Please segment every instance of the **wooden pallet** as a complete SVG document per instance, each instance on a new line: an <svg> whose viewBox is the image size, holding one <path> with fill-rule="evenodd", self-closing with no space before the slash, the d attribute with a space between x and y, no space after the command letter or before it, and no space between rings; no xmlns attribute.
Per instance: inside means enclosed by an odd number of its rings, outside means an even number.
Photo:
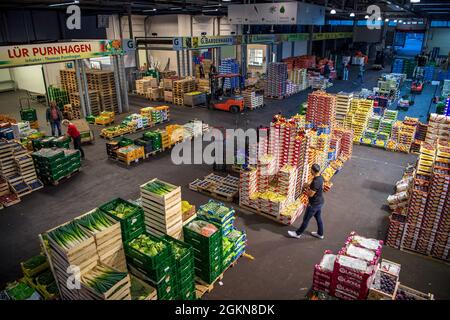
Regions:
<svg viewBox="0 0 450 320"><path fill-rule="evenodd" d="M420 252L413 249L405 248L402 246L400 246L400 250L404 252L405 252L418 256L431 260L440 262L445 264L450 265L450 261L437 257L433 256L433 255Z"/></svg>
<svg viewBox="0 0 450 320"><path fill-rule="evenodd" d="M261 210L253 208L243 204L240 204L239 209L241 211L245 213L252 213L257 214L264 217L276 222L280 224L286 225L290 225L293 224L286 223L280 220L276 217L272 215L261 211Z"/></svg>
<svg viewBox="0 0 450 320"><path fill-rule="evenodd" d="M214 289L214 286L217 281L221 281L223 279L224 273L235 266L239 260L245 253L245 250L241 255L226 268L211 284L209 284L205 282L201 279L197 277L195 279L196 283L195 285L196 289L196 293L197 299L201 299L202 298L204 294L209 293Z"/></svg>
<svg viewBox="0 0 450 320"><path fill-rule="evenodd" d="M288 95L278 96L273 96L267 95L263 97L270 99L279 100L280 100L284 99L288 97Z"/></svg>
<svg viewBox="0 0 450 320"><path fill-rule="evenodd" d="M236 195L232 196L228 195L227 196L223 194L215 192L205 188L199 187L198 186L196 191L201 193L205 195L216 199L222 201L229 202L233 202L236 196L238 192L236 192Z"/></svg>
<svg viewBox="0 0 450 320"><path fill-rule="evenodd" d="M54 186L60 185L58 184L62 182L63 182L69 179L76 174L81 171L81 168L78 169L66 176L62 177L55 181L51 181L50 183Z"/></svg>

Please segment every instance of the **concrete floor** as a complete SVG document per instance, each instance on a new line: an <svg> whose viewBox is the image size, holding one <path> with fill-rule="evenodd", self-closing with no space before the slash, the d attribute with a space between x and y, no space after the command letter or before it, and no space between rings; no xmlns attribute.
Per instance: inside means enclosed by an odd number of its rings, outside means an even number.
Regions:
<svg viewBox="0 0 450 320"><path fill-rule="evenodd" d="M289 239L284 234L294 227L285 227L259 216L237 212L236 226L246 230L248 235L248 251L255 259L241 258L238 264L227 272L223 280L223 286L218 285L205 299L303 299L312 281L313 265L318 263L325 248L336 252L342 245L350 231L354 230L365 236L385 239L388 213L386 209L386 198L393 190L393 185L401 177L405 164L414 161L415 156L389 152L369 147L355 146L353 158L346 163L342 171L335 177L333 190L326 195L326 205L323 212L325 225L326 239L321 241L307 235L301 240ZM139 196L139 185L155 177L182 186L183 198L197 205L205 203L209 198L188 189L188 184L196 178L203 177L212 171L209 165L195 165L176 167L171 163L169 152L162 153L145 163L131 168L124 168L107 159L104 140L97 138L95 144L85 146L87 159L84 163L82 172L57 187L47 187L23 198L21 204L0 211L0 233L2 237L0 244L0 286L20 276L19 262L39 252L38 234L85 212L115 197L134 199ZM171 109L172 123L183 123L195 117L214 126L232 128L256 127L262 124L268 124L274 114L281 110L284 115L294 115L309 92L303 92L297 95L281 101L268 101L263 109L238 115L198 108L193 109L174 106ZM384 258L400 262L403 266L400 281L409 286L425 292L431 292L441 299L450 299L450 268L442 262L385 247L383 253ZM330 92L346 91L360 89L351 82L336 81ZM138 97L129 97L133 110L152 104ZM365 87L374 86L378 72L367 71ZM0 94L0 111L13 114L14 105L5 103ZM312 231L316 228L313 221L308 230ZM93 128L97 137L99 129Z"/></svg>

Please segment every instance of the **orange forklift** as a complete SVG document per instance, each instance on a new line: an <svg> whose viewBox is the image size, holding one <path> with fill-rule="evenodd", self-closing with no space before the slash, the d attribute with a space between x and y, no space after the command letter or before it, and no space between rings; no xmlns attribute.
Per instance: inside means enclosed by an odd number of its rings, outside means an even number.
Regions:
<svg viewBox="0 0 450 320"><path fill-rule="evenodd" d="M225 79L229 79L238 77L240 82L241 82L241 78L240 74L217 74L214 67L209 77L210 81L210 93L207 97L207 105L208 109L213 109L225 111L233 113L243 112L244 108L244 100L242 96L233 94L233 89L228 90L224 90ZM241 83L238 90L241 92Z"/></svg>

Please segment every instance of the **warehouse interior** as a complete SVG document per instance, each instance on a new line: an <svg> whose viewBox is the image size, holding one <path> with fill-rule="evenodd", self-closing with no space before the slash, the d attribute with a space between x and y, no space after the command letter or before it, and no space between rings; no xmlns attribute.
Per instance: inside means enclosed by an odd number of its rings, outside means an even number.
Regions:
<svg viewBox="0 0 450 320"><path fill-rule="evenodd" d="M6 173L5 156L0 154L1 185L9 184L0 212L1 244L0 289L7 293L20 283L46 301L46 291L28 279L23 262L41 253L48 262L47 271L58 285L58 295L50 294L48 299L83 300L93 297L82 292L76 298L61 288L58 268L61 258L55 258L52 245L42 245L53 230L114 199L120 198L140 207L145 218L157 207L145 206L145 186L155 179L179 187L181 198L197 209L196 218L180 226L185 239L171 233L146 225L146 232L158 237L162 233L193 246L195 259L194 298L160 293L161 284L136 266L136 258L131 256L122 223L120 248L124 247L124 270L154 292L150 300L305 300L402 300L408 293L412 300L450 300L449 238L450 198L448 194L450 156L450 77L449 4L439 0L405 1L325 0L303 1L254 1L261 8L299 6L312 6L311 23L300 9L295 23L235 22L236 10L229 8L248 5L246 1L110 1L7 1L0 3L1 31L0 62L16 46L23 48L87 43L98 53L53 63L19 62L10 67L0 64L0 119L1 151L13 144L24 149L41 186L22 195ZM299 206L289 222L264 212L263 205L252 209L253 198L245 196L243 180L268 159L273 137L268 135L269 151L257 165L235 164L220 168L211 164L174 164L174 151L182 139L132 160L120 161L109 149L128 140L126 148L138 148L148 132L163 134L172 125L178 128L190 123L194 127L199 120L203 138L207 130L266 128L283 131L296 126L297 140L311 133L315 144L326 136L328 146L321 167L330 168L331 178L325 170L320 173L325 177L323 210L324 239L318 239L309 233L317 229L313 218L300 239L293 239L287 232L299 228L311 205L300 202L308 187L290 203ZM232 229L245 237L245 249L209 281L203 279L201 259L186 226L196 220L207 221L217 227L200 208L211 201L233 211ZM323 283L317 272L324 272L325 256L333 256L335 269L341 256L364 261L348 253L349 245L375 254L377 261L363 262L373 268L366 291L356 296L353 285L348 288L330 275L330 284ZM55 101L63 117L78 127L85 159L75 162L75 171L52 180L42 166L44 156L64 149L66 154L78 153L74 137L52 138L50 101ZM212 174L223 177L233 176L239 182L233 197L193 187L192 182ZM81 28L71 30L64 24L70 4L81 7ZM395 288L391 293L376 286L376 278L381 274L395 278ZM370 114L365 114L363 129L351 103L370 103ZM339 118L335 99L350 97L344 115ZM378 250L370 250L355 239L360 236L370 242L383 243ZM148 127L129 124L150 111ZM340 138L338 145L335 131L352 134L349 146ZM182 96L176 96L176 85L189 87ZM382 15L371 17L370 5L376 5ZM291 169L289 162L280 160L281 173ZM334 106L314 105L315 101L334 101ZM188 92L200 100L188 106ZM392 125L389 134L383 134L382 123ZM397 273L382 268L387 265L398 267ZM16 172L21 173L21 162L16 160ZM310 164L299 162L295 170ZM419 240L432 237L424 246ZM10 56L7 62L14 64L15 57ZM321 116L330 109L334 115ZM166 90L166 80L170 82L171 90ZM323 160L316 150L316 161ZM352 151L344 154L344 145ZM406 192L398 187L406 183ZM331 166L342 161L338 169ZM280 133L280 149L284 141ZM131 41L133 48L124 48Z"/></svg>

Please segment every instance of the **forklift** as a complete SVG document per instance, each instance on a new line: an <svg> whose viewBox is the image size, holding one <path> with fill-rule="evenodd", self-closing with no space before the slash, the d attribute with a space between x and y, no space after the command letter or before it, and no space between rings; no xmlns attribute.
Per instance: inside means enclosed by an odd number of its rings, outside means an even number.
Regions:
<svg viewBox="0 0 450 320"><path fill-rule="evenodd" d="M209 75L210 85L210 92L207 96L207 105L208 109L213 109L225 111L233 113L243 112L244 108L244 100L242 96L233 94L232 89L228 90L224 90L225 79L239 78L239 90L241 94L242 85L241 76L240 74L218 74L215 67L212 65L211 71Z"/></svg>

